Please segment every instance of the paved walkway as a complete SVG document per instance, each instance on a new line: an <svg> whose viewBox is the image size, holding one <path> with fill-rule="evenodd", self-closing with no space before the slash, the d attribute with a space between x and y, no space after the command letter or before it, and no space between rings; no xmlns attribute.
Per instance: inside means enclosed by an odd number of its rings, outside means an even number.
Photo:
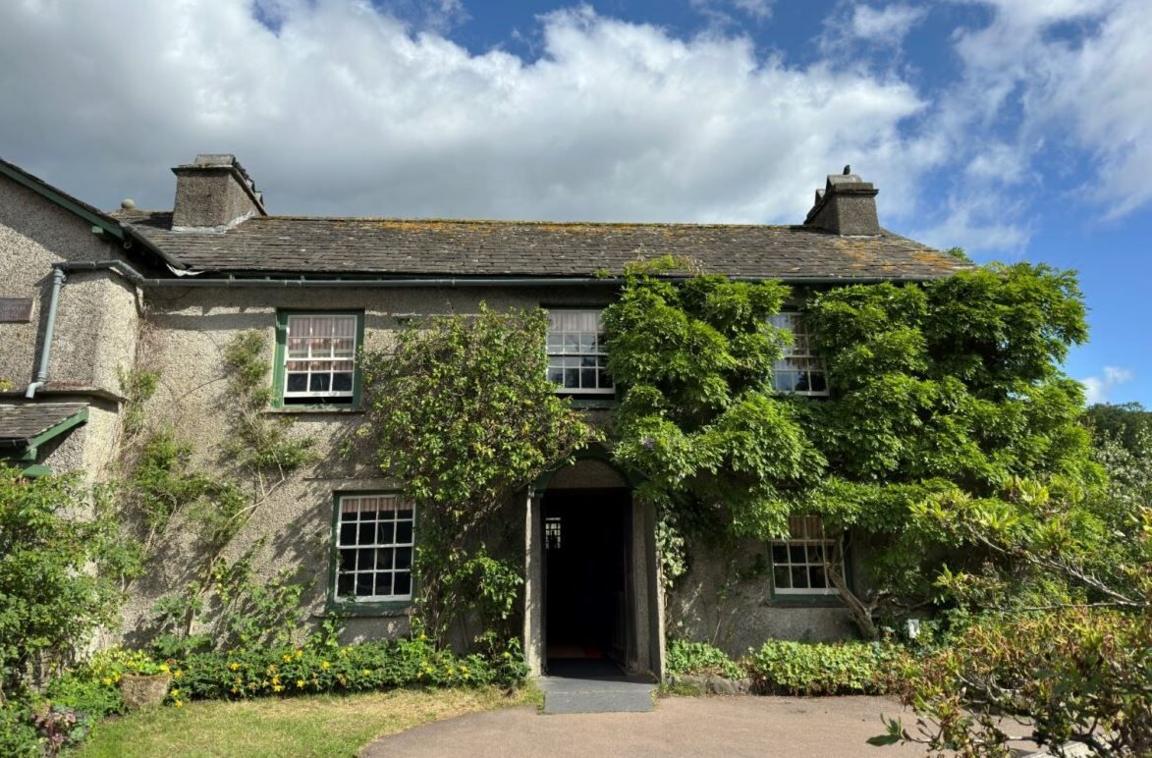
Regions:
<svg viewBox="0 0 1152 758"><path fill-rule="evenodd" d="M893 701L876 697L801 698L739 696L700 698L675 697L660 700L653 712L538 715L534 708L524 707L473 714L427 725L377 740L361 754L373 758L405 756L447 758L515 758L527 756L608 758L612 756L715 756L719 758L770 757L836 758L924 756L923 750L914 745L877 748L864 743L867 738L885 731L879 715L901 715L901 707Z"/></svg>

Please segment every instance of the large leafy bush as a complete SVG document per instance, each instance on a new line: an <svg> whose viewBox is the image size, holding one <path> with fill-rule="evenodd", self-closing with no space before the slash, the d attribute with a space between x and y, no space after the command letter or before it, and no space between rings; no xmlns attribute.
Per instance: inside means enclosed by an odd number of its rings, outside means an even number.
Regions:
<svg viewBox="0 0 1152 758"><path fill-rule="evenodd" d="M135 567L135 555L121 539L117 525L108 516L102 494L80 486L74 477L50 476L33 479L23 477L17 469L0 465L0 688L9 697L30 683L36 684L47 666L63 661L101 625L115 623L121 598L120 579Z"/></svg>
<svg viewBox="0 0 1152 758"><path fill-rule="evenodd" d="M899 656L898 649L877 643L849 642L829 644L771 640L749 654L746 664L757 690L764 694L806 695L881 694L888 690L888 677L893 661Z"/></svg>

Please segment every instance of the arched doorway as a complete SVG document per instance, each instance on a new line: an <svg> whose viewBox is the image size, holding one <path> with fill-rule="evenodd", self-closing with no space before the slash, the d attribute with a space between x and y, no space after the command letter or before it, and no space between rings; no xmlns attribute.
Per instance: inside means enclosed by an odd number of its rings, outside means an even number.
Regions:
<svg viewBox="0 0 1152 758"><path fill-rule="evenodd" d="M529 499L528 518L525 646L529 663L535 673L563 674L575 672L645 674L660 675L662 657L662 618L655 550L654 516L651 508L634 501L632 484L602 456L594 452L541 478Z"/></svg>

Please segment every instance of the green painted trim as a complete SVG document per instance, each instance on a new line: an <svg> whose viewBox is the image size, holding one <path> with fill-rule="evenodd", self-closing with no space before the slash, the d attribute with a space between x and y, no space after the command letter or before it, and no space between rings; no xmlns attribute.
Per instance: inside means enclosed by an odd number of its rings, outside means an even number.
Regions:
<svg viewBox="0 0 1152 758"><path fill-rule="evenodd" d="M83 206L77 201L65 195L60 191L38 179L0 160L0 173L17 183L35 192L51 202L81 218L96 227L120 240L124 240L124 231L118 223L107 217Z"/></svg>
<svg viewBox="0 0 1152 758"><path fill-rule="evenodd" d="M37 477L52 475L53 471L49 466L41 464L33 464L22 469L21 474L24 476L31 478L39 478Z"/></svg>
<svg viewBox="0 0 1152 758"><path fill-rule="evenodd" d="M9 451L0 453L0 460L14 461L20 463L35 463L39 456L39 448L47 442L69 430L88 421L89 409L85 407L37 435L27 440L23 446L13 448Z"/></svg>
<svg viewBox="0 0 1152 758"><path fill-rule="evenodd" d="M361 357L363 352L365 329L365 310L319 309L277 309L276 313L272 408L286 412L315 412L319 411L348 412L363 410L362 403L363 389L362 384ZM350 315L357 319L357 342L355 362L353 374L353 394L351 403L330 403L287 404L284 400L285 373L284 368L288 317L298 315Z"/></svg>
<svg viewBox="0 0 1152 758"><path fill-rule="evenodd" d="M89 412L87 406L36 436L28 440L28 448L35 448L52 439L66 431L87 421L89 416Z"/></svg>
<svg viewBox="0 0 1152 758"><path fill-rule="evenodd" d="M326 613L354 617L397 617L411 615L414 605L413 600L401 600L372 602L338 601L336 597L337 567L339 562L338 539L340 498L344 496L401 494L396 488L383 490L342 490L333 492L331 504L331 519L327 585L325 607ZM411 573L411 596L415 598L417 586L417 577L415 555L422 510L418 510L414 519L413 542L413 561Z"/></svg>

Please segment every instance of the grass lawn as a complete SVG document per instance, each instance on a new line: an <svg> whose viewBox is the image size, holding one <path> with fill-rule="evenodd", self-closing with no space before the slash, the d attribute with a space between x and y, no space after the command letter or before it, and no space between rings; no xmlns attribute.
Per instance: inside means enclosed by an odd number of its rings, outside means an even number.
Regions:
<svg viewBox="0 0 1152 758"><path fill-rule="evenodd" d="M261 756L351 756L376 737L401 731L433 720L533 701L535 694L526 690L509 697L494 689L445 689L441 690L404 690L342 696L310 696L281 699L267 698L236 702L220 701L193 702L181 708L167 706L106 721L96 726L91 736L74 755L86 758L132 758L136 756L223 756L243 758Z"/></svg>

